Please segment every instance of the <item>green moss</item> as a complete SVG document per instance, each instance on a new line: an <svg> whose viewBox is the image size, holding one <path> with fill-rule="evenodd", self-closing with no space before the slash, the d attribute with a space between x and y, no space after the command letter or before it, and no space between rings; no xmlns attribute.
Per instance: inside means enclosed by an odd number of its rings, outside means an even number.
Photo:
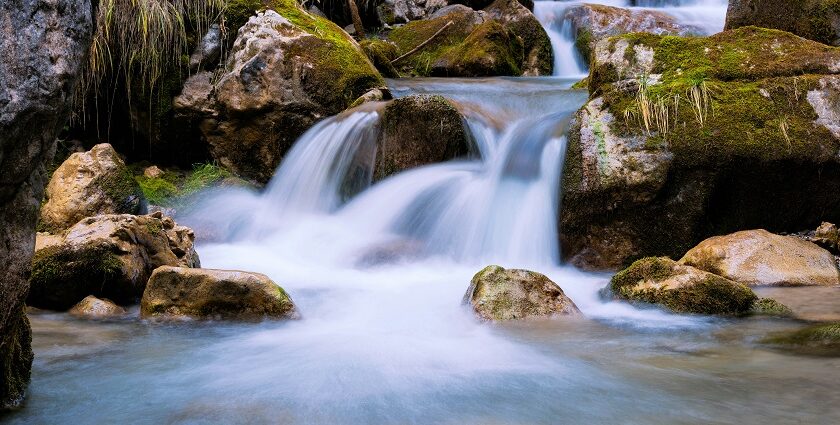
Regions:
<svg viewBox="0 0 840 425"><path fill-rule="evenodd" d="M399 52L396 45L387 41L379 39L366 39L361 42L360 45L367 56L378 70L387 78L396 78L400 76L391 62L399 56Z"/></svg>
<svg viewBox="0 0 840 425"><path fill-rule="evenodd" d="M593 36L591 31L586 29L582 29L577 32L575 41L575 45L578 51L582 56L587 63L591 61L592 51Z"/></svg>
<svg viewBox="0 0 840 425"><path fill-rule="evenodd" d="M840 356L840 323L833 323L831 324L823 324L810 326L791 333L782 333L765 338L762 342L768 344L774 345L792 350L802 354L806 354L836 356Z"/></svg>
<svg viewBox="0 0 840 425"><path fill-rule="evenodd" d="M0 352L0 402L0 410L18 407L23 400L30 380L33 355L31 344L32 337L30 324L25 311L25 306L21 303L17 309L11 312L6 328L7 332L0 336L0 347L4 347Z"/></svg>
<svg viewBox="0 0 840 425"><path fill-rule="evenodd" d="M250 19L250 17L255 15L257 11L264 9L263 0L226 0L226 5L223 14L226 29L234 34Z"/></svg>
<svg viewBox="0 0 840 425"><path fill-rule="evenodd" d="M144 203L144 198L143 193L138 183L134 178L130 170L126 167L121 167L117 172L103 175L97 183L113 202L118 212L132 214L138 214L142 212Z"/></svg>
<svg viewBox="0 0 840 425"><path fill-rule="evenodd" d="M27 303L35 307L56 310L67 310L88 295L124 300L126 296L123 292L123 288L115 288L111 286L122 276L122 262L105 246L89 246L76 249L65 246L53 246L37 251L33 259L30 281L30 292Z"/></svg>
<svg viewBox="0 0 840 425"><path fill-rule="evenodd" d="M660 305L672 311L680 313L713 314L742 314L750 310L757 298L753 292L745 286L716 275L705 273L701 278L686 285L670 287L659 285L653 285L643 288L637 286L644 282L661 283L677 274L677 263L667 258L650 257L636 261L627 269L619 273L611 280L610 290L613 295L625 300Z"/></svg>
<svg viewBox="0 0 840 425"><path fill-rule="evenodd" d="M135 177L144 195L148 202L154 205L165 206L169 200L177 195L179 191L173 182L161 177L151 178L140 175Z"/></svg>
<svg viewBox="0 0 840 425"><path fill-rule="evenodd" d="M445 76L461 76L465 77L491 75L521 75L522 71L520 67L524 59L524 50L521 40L499 23L495 21L486 21L474 29L462 43L454 46L439 56L431 71L432 75Z"/></svg>
<svg viewBox="0 0 840 425"><path fill-rule="evenodd" d="M794 315L791 309L775 300L770 298L761 298L755 302L751 310L751 314L783 317L793 317Z"/></svg>

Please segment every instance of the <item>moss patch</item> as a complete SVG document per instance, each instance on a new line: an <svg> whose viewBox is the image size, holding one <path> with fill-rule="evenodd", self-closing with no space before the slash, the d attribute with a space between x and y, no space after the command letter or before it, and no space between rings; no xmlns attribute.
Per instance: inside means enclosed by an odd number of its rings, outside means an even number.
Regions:
<svg viewBox="0 0 840 425"><path fill-rule="evenodd" d="M750 313L760 315L782 317L793 317L794 315L792 310L783 304L771 298L761 298L754 303Z"/></svg>
<svg viewBox="0 0 840 425"><path fill-rule="evenodd" d="M125 288L120 288L119 282L122 275L122 262L105 246L93 246L76 249L65 246L53 246L38 251L33 258L32 271L30 279L30 291L27 303L35 307L63 311L69 309L88 295L109 298L124 302L133 298Z"/></svg>
<svg viewBox="0 0 840 425"><path fill-rule="evenodd" d="M221 186L251 186L248 182L238 178L225 169L213 164L195 164L191 171L183 171L175 169L168 169L159 177L150 178L143 175L141 166L135 167L135 174L134 179L138 182L147 200L153 205L176 208L187 206L193 202L193 195L210 188Z"/></svg>
<svg viewBox="0 0 840 425"><path fill-rule="evenodd" d="M840 323L834 323L832 324L823 324L811 326L794 332L774 335L764 339L764 343L781 347L802 354L806 354L832 356L840 356Z"/></svg>
<svg viewBox="0 0 840 425"><path fill-rule="evenodd" d="M18 407L23 400L30 380L32 362L34 356L31 345L31 331L30 324L25 312L25 306L21 303L20 307L11 313L6 333L0 336L0 347L4 347L0 352L0 379L2 383L0 387L0 410Z"/></svg>

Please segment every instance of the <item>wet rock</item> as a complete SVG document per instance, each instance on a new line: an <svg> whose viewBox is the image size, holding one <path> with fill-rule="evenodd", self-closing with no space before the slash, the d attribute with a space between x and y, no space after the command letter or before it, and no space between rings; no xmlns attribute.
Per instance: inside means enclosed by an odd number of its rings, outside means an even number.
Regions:
<svg viewBox="0 0 840 425"><path fill-rule="evenodd" d="M628 268L615 275L609 285L609 294L618 299L639 303L655 304L679 313L716 314L744 314L749 312L758 298L748 287L720 276L715 275L693 267L678 263L668 258L649 257L635 262Z"/></svg>
<svg viewBox="0 0 840 425"><path fill-rule="evenodd" d="M463 304L470 305L478 317L491 321L498 321L557 316L580 316L581 314L576 305L567 297L559 286L542 274L526 270L508 269L497 266L488 266L474 276L463 300Z"/></svg>
<svg viewBox="0 0 840 425"><path fill-rule="evenodd" d="M190 267L200 267L199 258L193 247L194 236L191 229L177 225L171 218L158 214L142 216L124 215L102 215L85 219L66 231L61 242L48 245L36 252L32 264L31 287L27 303L35 307L56 310L67 310L88 295L107 298L124 305L136 302L142 294L148 279L154 269L163 265Z"/></svg>
<svg viewBox="0 0 840 425"><path fill-rule="evenodd" d="M840 137L833 130L836 99L833 83L840 71L840 50L778 31L750 27L729 31L709 37L666 37L650 34L628 34L597 43L589 84L591 98L572 120L563 179L560 223L562 251L568 262L589 269L619 269L635 259L657 255L680 256L706 237L762 227L774 232L794 232L827 220L840 220L840 200L828 194L840 189Z"/></svg>
<svg viewBox="0 0 840 425"><path fill-rule="evenodd" d="M640 32L664 35L677 35L684 36L701 34L701 29L681 24L673 17L662 11L646 9L631 9L594 4L582 4L568 9L564 17L572 26L576 42L576 47L588 64L598 42L612 36Z"/></svg>
<svg viewBox="0 0 840 425"><path fill-rule="evenodd" d="M823 222L815 231L812 236L808 236L806 239L836 254L840 251L840 231L834 223Z"/></svg>
<svg viewBox="0 0 840 425"><path fill-rule="evenodd" d="M388 35L388 39L396 44L402 56L409 54L393 65L404 75L466 77L509 75L534 75L551 72L552 59L547 35L531 12L514 1L509 2L500 0L483 11L476 11L462 5L452 5L439 10L426 20L414 21L395 29Z"/></svg>
<svg viewBox="0 0 840 425"><path fill-rule="evenodd" d="M380 135L377 141L377 151L374 172L374 180L379 180L410 168L441 162L465 155L469 152L469 135L462 116L451 102L440 96L416 95L394 100L385 108L382 119Z"/></svg>
<svg viewBox="0 0 840 425"><path fill-rule="evenodd" d="M210 69L216 66L220 58L222 47L222 32L219 24L212 24L205 35L203 36L190 57L189 64L191 70L198 70L199 68Z"/></svg>
<svg viewBox="0 0 840 425"><path fill-rule="evenodd" d="M19 0L0 2L0 92L0 260L0 364L0 410L19 406L23 400L29 380L33 355L31 347L31 331L23 304L28 290L28 277L35 237L35 228L47 174L46 167L53 157L57 135L69 117L71 100L86 56L92 35L91 2L78 0L54 0L50 1Z"/></svg>
<svg viewBox="0 0 840 425"><path fill-rule="evenodd" d="M298 137L320 119L339 113L370 89L384 86L384 81L354 40L339 27L323 18L311 15L301 9L295 1L279 0L272 3L272 7L253 16L240 30L222 74L216 83L209 74L198 74L188 79L183 93L173 102L177 115L197 121L213 157L223 166L240 176L260 182L269 180L284 154Z"/></svg>
<svg viewBox="0 0 840 425"><path fill-rule="evenodd" d="M240 271L184 268L163 266L155 270L143 295L141 306L141 314L145 317L217 319L239 319L250 320L266 318L288 319L297 317L295 305L283 289L263 274Z"/></svg>
<svg viewBox="0 0 840 425"><path fill-rule="evenodd" d="M126 314L126 310L107 299L100 299L91 295L86 297L69 310L69 314L78 317L94 319L111 318L121 316Z"/></svg>
<svg viewBox="0 0 840 425"><path fill-rule="evenodd" d="M799 36L826 44L840 46L840 3L834 0L806 0L800 1L778 0L730 0L728 8L725 29L733 29L746 26L754 26L777 29L793 33Z"/></svg>
<svg viewBox="0 0 840 425"><path fill-rule="evenodd" d="M753 305L750 313L756 315L780 317L793 317L794 313L791 309L778 301L770 298L759 298Z"/></svg>
<svg viewBox="0 0 840 425"><path fill-rule="evenodd" d="M762 342L800 354L830 356L840 356L840 323L833 323L831 324L822 324L810 326L796 331L777 334L764 339Z"/></svg>
<svg viewBox="0 0 840 425"><path fill-rule="evenodd" d="M399 73L391 62L399 56L398 47L393 43L386 40L376 39L365 39L360 44L363 50L373 64L382 75L387 78L395 78L399 77Z"/></svg>
<svg viewBox="0 0 840 425"><path fill-rule="evenodd" d="M796 237L775 235L764 230L740 231L729 235L709 238L687 252L679 262L702 269L750 286L773 285L779 286L840 285L840 272L832 254L816 245Z"/></svg>
<svg viewBox="0 0 840 425"><path fill-rule="evenodd" d="M384 0L378 7L378 12L383 23L390 25L406 23L427 18L437 11L447 6L448 4L447 0Z"/></svg>
<svg viewBox="0 0 840 425"><path fill-rule="evenodd" d="M63 230L75 224L83 218L101 214L113 214L118 213L137 214L145 212L145 201L139 186L130 172L115 150L108 144L100 144L95 146L88 152L72 154L54 173L46 189L46 202L42 208L40 226L44 229L54 231Z"/></svg>

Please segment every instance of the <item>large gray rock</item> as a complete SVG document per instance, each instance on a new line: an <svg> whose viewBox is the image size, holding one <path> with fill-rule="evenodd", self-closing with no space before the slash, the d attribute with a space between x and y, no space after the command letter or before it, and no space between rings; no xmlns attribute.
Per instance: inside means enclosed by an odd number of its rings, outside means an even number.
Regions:
<svg viewBox="0 0 840 425"><path fill-rule="evenodd" d="M507 269L497 266L488 266L475 275L463 299L463 304L471 306L477 316L485 320L498 321L557 316L581 316L580 312L571 299L567 297L559 286L542 274L526 270Z"/></svg>
<svg viewBox="0 0 840 425"><path fill-rule="evenodd" d="M32 358L30 329L23 304L28 288L28 276L34 245L36 222L46 176L45 164L52 159L56 135L68 118L70 102L92 35L91 2L79 0L16 0L0 2L0 256L4 264L0 271L0 377L0 409L16 406L22 401L29 381Z"/></svg>
<svg viewBox="0 0 840 425"><path fill-rule="evenodd" d="M198 73L187 80L183 93L174 101L175 113L193 123L197 122L213 156L221 165L241 176L261 182L269 181L284 154L299 136L320 119L340 112L369 90L384 86L384 81L354 40L340 28L324 18L311 15L303 10L294 2L277 2L274 7L257 13L240 30L218 82L211 81L209 73Z"/></svg>
<svg viewBox="0 0 840 425"><path fill-rule="evenodd" d="M115 150L108 144L97 144L89 152L74 153L57 168L46 188L46 202L41 210L40 227L45 230L56 232L70 227L84 218L102 214L143 214L146 207L142 192L138 184Z"/></svg>
<svg viewBox="0 0 840 425"><path fill-rule="evenodd" d="M61 241L51 241L35 253L28 304L35 307L56 310L66 310L88 295L107 298L124 305L136 302L140 297L153 270L162 265L189 267L199 267L200 263L193 244L194 236L191 229L178 225L170 218L156 213L146 216L122 215L102 215L85 219L68 229Z"/></svg>
<svg viewBox="0 0 840 425"><path fill-rule="evenodd" d="M521 68L523 75L530 76L551 75L553 70L553 54L550 40L544 28L531 11L516 0L497 0L484 9L487 14L509 29L523 41L524 56Z"/></svg>
<svg viewBox="0 0 840 425"><path fill-rule="evenodd" d="M727 15L725 29L732 29L750 25L776 29L791 32L802 37L830 45L840 46L840 4L835 0L730 0Z"/></svg>
<svg viewBox="0 0 840 425"><path fill-rule="evenodd" d="M239 319L250 320L266 318L290 319L298 317L295 305L283 289L266 276L258 273L228 270L196 269L164 266L155 270L143 295L141 306L142 317L217 319Z"/></svg>

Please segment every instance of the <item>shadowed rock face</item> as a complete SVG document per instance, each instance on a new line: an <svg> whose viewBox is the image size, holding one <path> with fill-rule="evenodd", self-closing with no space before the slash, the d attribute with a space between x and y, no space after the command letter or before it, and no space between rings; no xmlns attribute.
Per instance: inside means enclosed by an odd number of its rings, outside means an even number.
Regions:
<svg viewBox="0 0 840 425"><path fill-rule="evenodd" d="M830 45L840 46L840 3L836 0L730 0L728 8L726 22L726 29L733 29L750 25L781 30L791 32L799 36Z"/></svg>
<svg viewBox="0 0 840 425"><path fill-rule="evenodd" d="M29 378L32 356L29 324L25 316L23 304L28 288L28 276L34 245L36 221L46 175L45 162L51 159L55 148L55 135L68 119L71 97L91 39L91 2L83 0L7 0L0 3L0 256L4 263L0 276L0 408L14 407L22 401Z"/></svg>

